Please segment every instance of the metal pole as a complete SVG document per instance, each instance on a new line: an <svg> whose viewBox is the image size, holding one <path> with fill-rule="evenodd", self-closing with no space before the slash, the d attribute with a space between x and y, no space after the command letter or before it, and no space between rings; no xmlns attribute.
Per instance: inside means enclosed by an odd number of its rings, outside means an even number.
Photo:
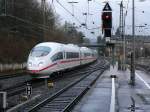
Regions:
<svg viewBox="0 0 150 112"><path fill-rule="evenodd" d="M132 103L131 108L131 112L135 112L135 101L132 96L131 98Z"/></svg>
<svg viewBox="0 0 150 112"><path fill-rule="evenodd" d="M121 3L120 6L120 16L119 23L119 27L120 39L121 37Z"/></svg>
<svg viewBox="0 0 150 112"><path fill-rule="evenodd" d="M0 112L6 112L7 103L6 99L7 101L7 93L5 92L0 92Z"/></svg>
<svg viewBox="0 0 150 112"><path fill-rule="evenodd" d="M123 3L121 1L122 7L121 6L122 10L122 34L123 48L123 63L122 70L125 70L125 16L123 12Z"/></svg>
<svg viewBox="0 0 150 112"><path fill-rule="evenodd" d="M48 80L49 79L45 78L45 87L48 88Z"/></svg>
<svg viewBox="0 0 150 112"><path fill-rule="evenodd" d="M124 50L123 57L123 62L124 66L123 64L123 70L126 70L126 43L125 30L125 21L127 12L126 14L125 12L124 17L123 30L123 34L124 44L123 48L124 46L123 52Z"/></svg>
<svg viewBox="0 0 150 112"><path fill-rule="evenodd" d="M135 4L134 0L133 1L133 27L132 25L133 29L133 70L134 82L135 84Z"/></svg>
<svg viewBox="0 0 150 112"><path fill-rule="evenodd" d="M133 60L131 64L132 64L131 68L132 66L131 71L131 83L134 87L135 83L135 4L134 0L132 0L132 8L133 6L132 14L133 18L132 16L132 29L133 43Z"/></svg>
<svg viewBox="0 0 150 112"><path fill-rule="evenodd" d="M123 8L123 3L121 0L120 7L120 36L122 43L121 50L120 54L121 52L121 61L120 59L121 65L121 70L125 69L124 68L124 38L123 34L124 28L124 21Z"/></svg>

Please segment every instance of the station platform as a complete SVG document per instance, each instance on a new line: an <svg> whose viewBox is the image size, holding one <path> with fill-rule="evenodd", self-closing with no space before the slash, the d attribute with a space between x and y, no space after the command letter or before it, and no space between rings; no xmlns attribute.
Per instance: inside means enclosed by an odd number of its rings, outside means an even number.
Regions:
<svg viewBox="0 0 150 112"><path fill-rule="evenodd" d="M113 67L111 65L110 69L106 70L97 81L91 88L84 96L80 101L74 108L72 111L73 112L150 112L150 75L144 71L136 70L135 76L136 76L135 80L136 80L135 86L131 86L129 82L130 82L130 72L129 70L123 71L119 71L117 65ZM112 79L109 77L112 75L116 75L117 77L115 80L115 111L111 111L110 107L111 107L112 86Z"/></svg>

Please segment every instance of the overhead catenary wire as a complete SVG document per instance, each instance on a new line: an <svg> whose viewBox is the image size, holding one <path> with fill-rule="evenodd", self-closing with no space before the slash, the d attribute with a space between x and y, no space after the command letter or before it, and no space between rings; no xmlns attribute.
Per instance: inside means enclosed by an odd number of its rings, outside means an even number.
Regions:
<svg viewBox="0 0 150 112"><path fill-rule="evenodd" d="M27 24L31 24L30 25L38 27L38 28L48 30L50 28L48 26L44 26L43 24L34 23L30 21L26 20L23 19L12 15L7 15L7 16L15 19L25 23Z"/></svg>
<svg viewBox="0 0 150 112"><path fill-rule="evenodd" d="M82 25L83 23L79 20L81 19L79 19L74 15L73 14L73 13L68 10L61 2L58 1L60 0L55 0L63 9L75 19L78 23ZM88 26L84 26L82 27L88 30L91 30L101 28L99 27L89 28Z"/></svg>
<svg viewBox="0 0 150 112"><path fill-rule="evenodd" d="M67 12L77 21L81 24L83 23L75 16L63 5L58 1L60 0L54 0Z"/></svg>
<svg viewBox="0 0 150 112"><path fill-rule="evenodd" d="M96 26L95 23L94 19L96 18L93 18L93 15L95 14L91 14L90 11L90 7L89 0L88 1L88 15L92 17L92 22L93 28L87 29L89 30L93 30L94 34L95 32L95 30L100 30L102 28L100 26ZM92 2L95 3L97 1ZM98 5L100 5L99 3Z"/></svg>
<svg viewBox="0 0 150 112"><path fill-rule="evenodd" d="M126 18L130 9L131 11L132 9L133 8L129 8L129 6L130 0L128 0L127 3L126 11L124 15L125 16L125 20ZM135 27L137 28L135 30L139 32L143 32L143 28L140 26L144 26L142 25L136 25ZM132 25L126 25L126 26L128 29L131 28ZM139 8L137 6L135 10L139 12L142 10L137 9ZM137 17L136 20L137 22ZM129 26L130 26L130 27L129 28ZM145 25L145 27L146 27L146 26Z"/></svg>
<svg viewBox="0 0 150 112"><path fill-rule="evenodd" d="M56 13L56 9L54 4L54 0L51 0L50 6L52 7L50 8L53 8L55 15Z"/></svg>

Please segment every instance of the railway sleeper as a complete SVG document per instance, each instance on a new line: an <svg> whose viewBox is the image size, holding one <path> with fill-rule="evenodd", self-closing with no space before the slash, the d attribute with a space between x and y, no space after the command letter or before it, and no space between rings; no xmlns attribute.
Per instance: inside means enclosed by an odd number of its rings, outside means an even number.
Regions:
<svg viewBox="0 0 150 112"><path fill-rule="evenodd" d="M43 107L44 109L45 107L52 108L63 108L69 103L63 103L65 104L61 103L62 104L58 103L54 104L56 103L52 104L48 104Z"/></svg>
<svg viewBox="0 0 150 112"><path fill-rule="evenodd" d="M52 102L57 103L69 103L71 101L67 100L69 101L65 100L55 100Z"/></svg>
<svg viewBox="0 0 150 112"><path fill-rule="evenodd" d="M59 105L57 104L58 105L53 104L49 105L51 104L48 104L43 107L41 108L46 108L55 109L59 109L57 108L62 109L68 104L62 104L64 105L60 104Z"/></svg>
<svg viewBox="0 0 150 112"><path fill-rule="evenodd" d="M90 81L86 83L79 84L75 87L73 88L81 89L86 88L89 84L90 86Z"/></svg>
<svg viewBox="0 0 150 112"><path fill-rule="evenodd" d="M62 109L45 109L47 108L36 111L38 112L61 112Z"/></svg>
<svg viewBox="0 0 150 112"><path fill-rule="evenodd" d="M70 97L60 97L53 100L54 101L65 101L63 100L68 101L73 99Z"/></svg>
<svg viewBox="0 0 150 112"><path fill-rule="evenodd" d="M72 87L72 89L67 92L70 92L76 94L77 93L80 91L82 91L84 87L80 87L83 85L78 84L80 85L77 84L76 86ZM72 91L73 91L74 92L72 92Z"/></svg>
<svg viewBox="0 0 150 112"><path fill-rule="evenodd" d="M79 90L76 89L76 90L69 91L64 94L60 95L60 97L68 97L66 96L71 97L78 95L77 94L83 90L84 89L79 88Z"/></svg>

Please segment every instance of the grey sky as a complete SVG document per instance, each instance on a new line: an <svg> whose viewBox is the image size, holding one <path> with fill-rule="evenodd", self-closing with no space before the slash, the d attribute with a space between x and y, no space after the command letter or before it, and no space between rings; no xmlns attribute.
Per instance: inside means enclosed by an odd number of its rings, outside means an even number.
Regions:
<svg viewBox="0 0 150 112"><path fill-rule="evenodd" d="M66 21L70 22L71 23L76 23L76 26L80 26L80 23L84 23L86 18L87 17L82 14L88 11L88 0L58 0L64 7L72 13L73 13L71 4L70 4L67 2L74 1L79 2L75 4L74 5L74 16L79 20L77 20L72 16L57 3L56 0L53 0L55 8L56 12L60 15L61 23L63 23ZM135 14L136 20L135 22L137 26L147 24L147 27L145 27L149 29L141 28L137 27L136 30L136 34L140 34L145 35L150 34L150 25L149 23L150 13L149 9L150 5L150 0L135 0L135 9L136 13ZM105 3L102 3L106 0L92 0L93 1L89 1L89 11L90 15L88 15L87 20L87 25L89 29L99 27L101 27L101 13ZM108 0L110 5L112 7L113 13L113 34L119 25L119 4L121 0ZM132 0L127 0L123 0L125 8L123 9L126 10L127 8L128 1L129 1L128 10L128 14L126 18L126 32L127 34L131 34L132 30L131 26L132 22ZM101 30L100 28L92 30L88 30L82 27L77 30L83 31L86 36L92 40L95 40L98 35L101 35ZM95 32L95 34L91 34L91 32ZM49 0L50 4L52 1L52 0ZM140 2L140 1L144 1L145 2ZM93 23L94 21L94 25Z"/></svg>

